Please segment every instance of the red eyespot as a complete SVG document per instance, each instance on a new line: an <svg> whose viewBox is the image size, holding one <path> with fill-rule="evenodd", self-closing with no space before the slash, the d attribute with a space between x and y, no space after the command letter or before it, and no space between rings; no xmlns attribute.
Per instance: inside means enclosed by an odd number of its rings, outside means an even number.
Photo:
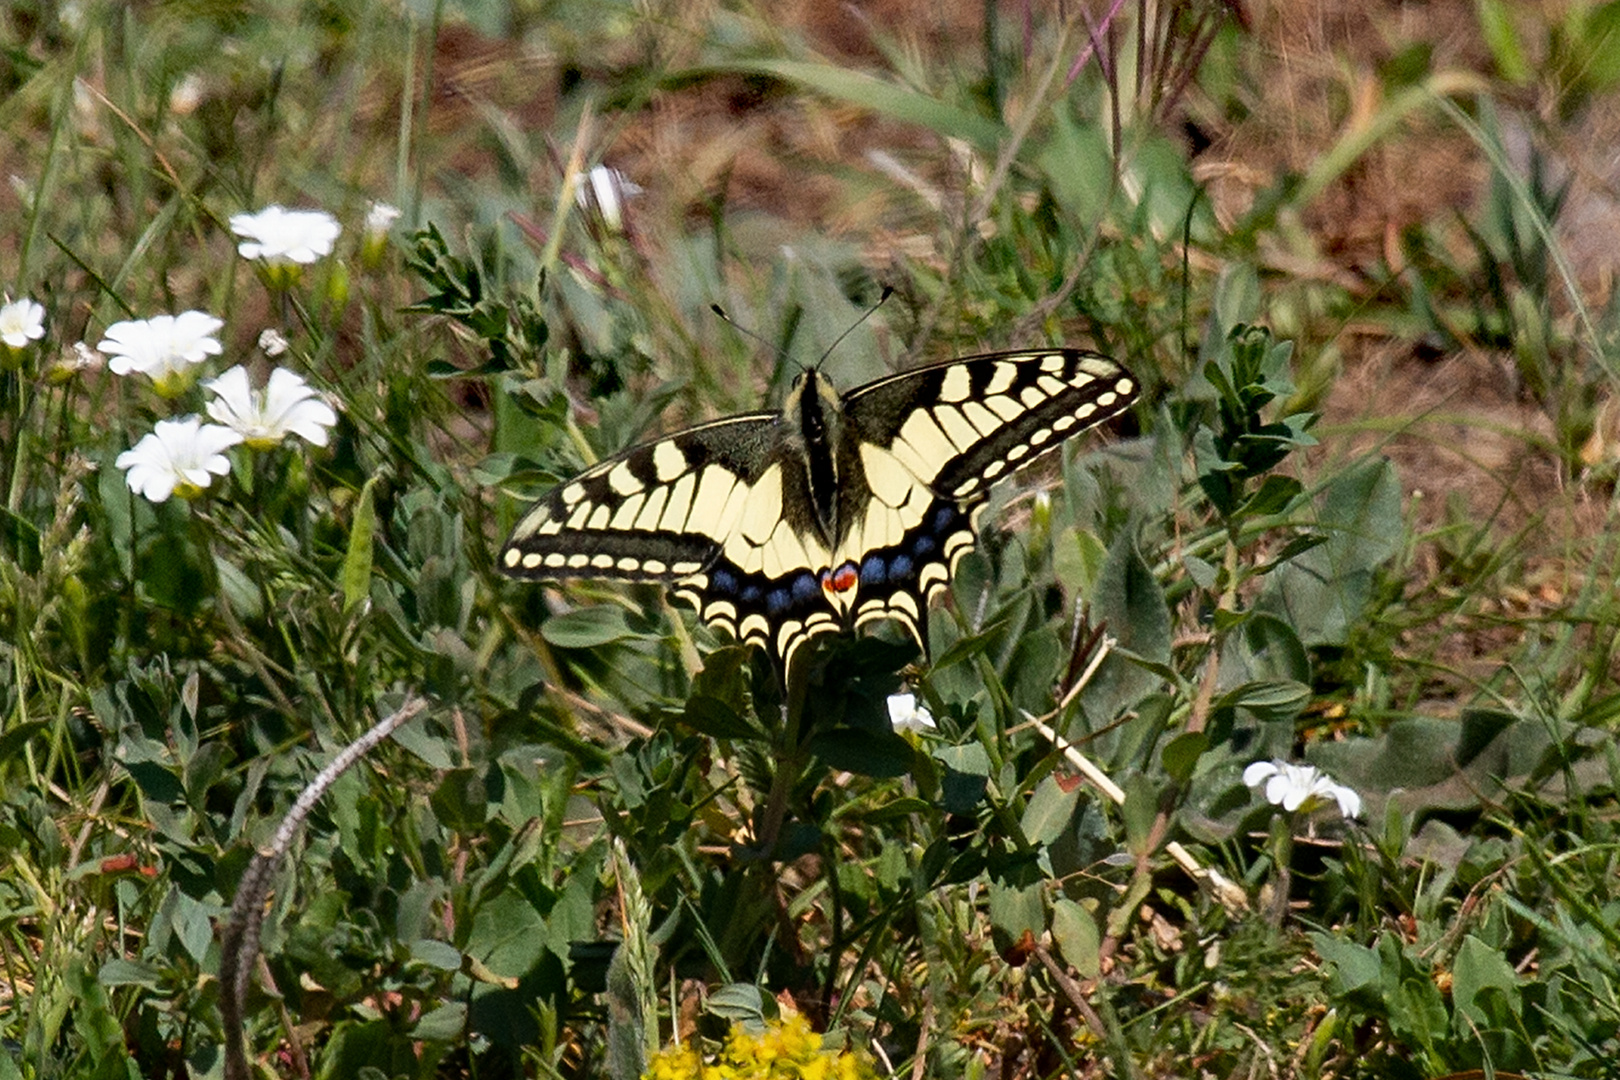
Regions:
<svg viewBox="0 0 1620 1080"><path fill-rule="evenodd" d="M823 571L821 575L821 584L824 591L834 594L844 593L853 589L858 582L858 572L853 562L847 562L836 569Z"/></svg>

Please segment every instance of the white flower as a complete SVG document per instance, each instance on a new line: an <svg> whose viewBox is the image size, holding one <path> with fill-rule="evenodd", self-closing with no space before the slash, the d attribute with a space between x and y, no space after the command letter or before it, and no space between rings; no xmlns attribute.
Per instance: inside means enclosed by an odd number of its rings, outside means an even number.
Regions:
<svg viewBox="0 0 1620 1080"><path fill-rule="evenodd" d="M275 328L271 327L262 331L257 342L259 348L268 356L273 358L281 355L286 352L289 347L289 343L285 336Z"/></svg>
<svg viewBox="0 0 1620 1080"><path fill-rule="evenodd" d="M24 349L30 341L37 340L44 335L44 307L37 302L27 298L7 302L0 309L0 342L13 349Z"/></svg>
<svg viewBox="0 0 1620 1080"><path fill-rule="evenodd" d="M389 231L402 214L398 208L384 202L376 201L371 204L365 219L359 253L363 265L373 269L379 266L388 249Z"/></svg>
<svg viewBox="0 0 1620 1080"><path fill-rule="evenodd" d="M611 231L618 232L623 230L625 205L628 199L641 193L642 189L617 170L604 165L599 165L592 168L587 175L585 183L576 188L575 195L577 204L582 209L588 210L594 207L600 215L603 224Z"/></svg>
<svg viewBox="0 0 1620 1080"><path fill-rule="evenodd" d="M120 454L116 461L117 468L127 470L126 481L131 490L157 504L167 500L171 494L184 498L194 497L211 483L213 475L226 475L230 470L230 463L222 451L241 442L242 436L231 429L212 424L201 424L197 417L191 416L176 420L158 421L153 432L145 436L131 449Z"/></svg>
<svg viewBox="0 0 1620 1080"><path fill-rule="evenodd" d="M248 259L261 259L271 265L293 264L309 264L331 253L334 242L341 232L341 226L333 216L323 211L289 210L278 205L270 205L256 214L238 213L229 218L230 229L242 239L237 248L241 256Z"/></svg>
<svg viewBox="0 0 1620 1080"><path fill-rule="evenodd" d="M888 697L887 702L892 728L896 731L934 731L937 725L928 710L918 702L916 696L911 693L896 693Z"/></svg>
<svg viewBox="0 0 1620 1080"><path fill-rule="evenodd" d="M105 358L96 350L82 341L74 343L71 348L72 356L71 365L74 371L98 371L105 365Z"/></svg>
<svg viewBox="0 0 1620 1080"><path fill-rule="evenodd" d="M1263 786L1266 800L1291 812L1302 810L1309 813L1331 800L1336 802L1342 816L1348 818L1359 817L1361 810L1361 797L1353 789L1337 783L1313 766L1294 764L1278 760L1251 763L1243 772L1244 785L1258 789Z"/></svg>
<svg viewBox="0 0 1620 1080"><path fill-rule="evenodd" d="M192 309L177 316L164 314L145 320L120 321L109 326L97 348L111 357L108 365L113 374L126 375L137 372L152 377L160 394L172 397L189 386L192 366L222 351L222 346L214 336L223 325L222 319Z"/></svg>
<svg viewBox="0 0 1620 1080"><path fill-rule="evenodd" d="M251 448L264 449L277 444L288 434L297 434L314 445L325 446L328 440L327 429L336 424L337 414L302 377L287 369L278 367L271 374L265 391L251 389L246 369L235 366L205 385L217 395L207 406L208 416L238 433Z"/></svg>
<svg viewBox="0 0 1620 1080"><path fill-rule="evenodd" d="M364 230L368 237L380 237L388 232L392 225L402 216L402 211L393 205L379 201L374 201L369 208L365 219Z"/></svg>
<svg viewBox="0 0 1620 1080"><path fill-rule="evenodd" d="M61 352L46 373L47 381L54 385L61 385L81 373L100 370L104 365L104 357L81 340Z"/></svg>

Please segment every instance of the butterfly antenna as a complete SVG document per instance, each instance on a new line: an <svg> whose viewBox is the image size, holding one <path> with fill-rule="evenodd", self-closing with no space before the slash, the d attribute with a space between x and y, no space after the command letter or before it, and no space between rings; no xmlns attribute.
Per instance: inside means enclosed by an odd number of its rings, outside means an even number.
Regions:
<svg viewBox="0 0 1620 1080"><path fill-rule="evenodd" d="M816 362L817 367L856 329L861 325L887 301L894 291L892 286L885 285L878 300L870 307L830 345Z"/></svg>
<svg viewBox="0 0 1620 1080"><path fill-rule="evenodd" d="M773 351L781 360L800 366L797 360L778 344L767 339L760 334L737 322L717 303L711 303L710 308L712 312L739 333L758 342Z"/></svg>

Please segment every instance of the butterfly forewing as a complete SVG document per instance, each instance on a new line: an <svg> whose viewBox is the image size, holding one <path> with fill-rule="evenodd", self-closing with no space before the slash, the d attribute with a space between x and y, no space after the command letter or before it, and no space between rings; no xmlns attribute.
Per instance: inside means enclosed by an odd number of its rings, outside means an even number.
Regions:
<svg viewBox="0 0 1620 1080"><path fill-rule="evenodd" d="M724 533L749 504L755 482L768 466L777 414L750 414L709 423L631 448L600 463L550 492L532 507L518 523L499 556L500 569L513 577L543 580L590 576L631 581L675 582L709 566L720 552Z"/></svg>

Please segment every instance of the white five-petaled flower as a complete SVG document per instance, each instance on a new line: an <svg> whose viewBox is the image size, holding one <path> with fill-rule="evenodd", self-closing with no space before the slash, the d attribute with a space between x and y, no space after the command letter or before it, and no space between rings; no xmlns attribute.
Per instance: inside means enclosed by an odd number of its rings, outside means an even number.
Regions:
<svg viewBox="0 0 1620 1080"><path fill-rule="evenodd" d="M1359 817L1361 810L1361 797L1354 790L1336 782L1313 766L1274 760L1251 763L1243 772L1244 785L1257 789L1263 788L1266 800L1292 813L1297 810L1311 811L1332 801L1337 803L1341 815L1347 818Z"/></svg>
<svg viewBox="0 0 1620 1080"><path fill-rule="evenodd" d="M256 213L237 213L229 219L230 228L241 240L237 251L246 259L260 259L270 265L309 264L331 253L335 240L341 232L341 226L333 216L321 210L289 210L278 205L271 205Z"/></svg>
<svg viewBox="0 0 1620 1080"><path fill-rule="evenodd" d="M110 356L109 367L114 374L123 375L139 372L152 378L159 393L171 398L189 386L192 375L190 368L207 357L221 353L223 347L214 336L223 325L221 320L204 312L193 310L177 315L161 315L143 320L120 321L109 326L97 348Z"/></svg>
<svg viewBox="0 0 1620 1080"><path fill-rule="evenodd" d="M37 302L27 298L14 301L7 300L0 308L0 342L13 349L19 350L24 348L32 341L44 336L44 307Z"/></svg>
<svg viewBox="0 0 1620 1080"><path fill-rule="evenodd" d="M911 693L898 693L888 696L887 703L892 728L896 731L932 731L937 729L934 719L925 707L919 703L915 695Z"/></svg>
<svg viewBox="0 0 1620 1080"><path fill-rule="evenodd" d="M153 432L143 437L132 449L124 451L116 460L117 467L126 470L126 481L131 490L156 503L165 502L172 494L187 499L194 497L210 484L214 475L222 476L230 472L230 461L222 452L244 439L238 432L215 424L202 424L196 416L189 416L178 420L158 421Z"/></svg>
<svg viewBox="0 0 1620 1080"><path fill-rule="evenodd" d="M263 449L276 445L288 434L295 434L318 446L326 446L329 428L337 422L337 414L302 377L285 368L276 368L271 374L266 388L261 391L251 389L246 369L238 365L205 384L216 396L207 406L208 416L238 433L251 448Z"/></svg>

